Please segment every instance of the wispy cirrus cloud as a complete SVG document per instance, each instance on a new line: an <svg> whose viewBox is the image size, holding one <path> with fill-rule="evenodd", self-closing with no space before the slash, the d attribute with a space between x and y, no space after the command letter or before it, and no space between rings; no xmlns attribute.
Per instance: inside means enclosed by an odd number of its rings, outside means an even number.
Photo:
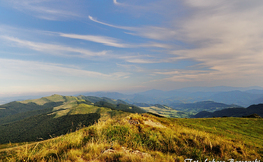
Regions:
<svg viewBox="0 0 263 162"><path fill-rule="evenodd" d="M111 27L122 29L129 30L133 30L137 28L132 27L122 26L114 25L100 21L95 18L93 18L93 17L89 15L90 16L88 16L90 20L100 24L105 25Z"/></svg>
<svg viewBox="0 0 263 162"><path fill-rule="evenodd" d="M104 36L88 35L69 34L63 33L59 33L60 36L69 38L85 40L94 42L99 43L101 43L105 45L110 46L122 48L133 47L127 44L125 44L119 43L121 42L117 39L109 37Z"/></svg>
<svg viewBox="0 0 263 162"><path fill-rule="evenodd" d="M208 3L202 0L198 1L189 0L185 3L196 10L193 16L183 22L181 27L181 31L178 35L178 38L183 41L194 45L196 47L191 49L177 50L172 51L171 54L188 59L193 59L199 62L203 66L208 67L216 72L211 73L211 78L217 76L212 74L216 74L222 78L224 73L228 77L234 76L237 78L254 75L262 73L263 67L259 60L263 60L263 47L259 44L263 44L263 29L259 26L263 25L262 17L263 11L263 2L250 3L249 6L246 1L231 1L231 4L227 1L211 1Z"/></svg>
<svg viewBox="0 0 263 162"><path fill-rule="evenodd" d="M119 6L123 6L124 4L117 2L117 0L113 0L113 2L114 4Z"/></svg>
<svg viewBox="0 0 263 162"><path fill-rule="evenodd" d="M99 21L91 16L89 16L89 18L90 20L100 24L105 25L110 27L122 29L130 31L131 32L125 32L128 34L139 36L152 39L159 40L169 40L175 37L176 33L177 33L176 30L164 27L148 26L138 27L120 26L102 22L103 21Z"/></svg>
<svg viewBox="0 0 263 162"><path fill-rule="evenodd" d="M127 44L123 43L121 43L122 41L118 39L110 37L105 36L91 35L83 35L75 34L63 33L59 33L58 32L59 36L68 38L84 40L94 42L103 44L107 46L117 47L122 48L133 48L148 47L165 48L171 48L171 45L162 43L152 42L139 44L131 43Z"/></svg>
<svg viewBox="0 0 263 162"><path fill-rule="evenodd" d="M29 14L42 19L51 20L65 19L68 18L77 17L81 16L77 13L76 9L74 12L72 6L75 4L67 0L63 1L63 2L59 0L18 0L20 1L14 0L3 0L12 7L18 10Z"/></svg>
<svg viewBox="0 0 263 162"><path fill-rule="evenodd" d="M255 79L262 74L263 68L262 59L263 61L263 49L262 45L263 41L263 21L262 17L263 11L263 2L259 1L248 2L244 0L222 1L213 0L208 2L204 0L187 0L182 2L183 7L192 12L182 16L179 21L173 13L169 15L165 15L167 22L165 27L161 26L157 26L145 25L137 27L121 26L114 25L95 20L95 22L112 27L127 30L126 33L145 38L161 41L165 44L173 42L176 46L177 41L183 44L181 47L168 50L168 53L174 56L166 57L167 60L178 60L187 59L194 60L197 66L204 67L210 70L200 73L197 68L196 71L187 71L178 73L174 71L163 73L167 75L167 80L176 81L202 81L211 80L216 81L215 77L219 80L236 79L236 80L253 78ZM146 63L153 63L150 59L145 60L137 59L130 59L129 62ZM162 61L165 62L165 57Z"/></svg>
<svg viewBox="0 0 263 162"><path fill-rule="evenodd" d="M0 39L2 40L2 43L4 43L8 46L18 48L24 48L29 49L43 53L46 55L54 55L58 56L67 57L90 58L98 60L122 60L126 62L142 64L156 63L167 62L166 59L161 59L161 60L151 56L143 54L139 55L132 53L128 52L124 55L120 53L114 53L111 51L104 50L104 51L95 52L85 48L73 47L67 45L63 45L54 43L47 43L32 41L11 36L4 35L0 35ZM48 35L55 36L59 35L59 36L71 38L91 41L93 42L104 43L110 46L116 46L120 48L130 48L151 47L156 45L156 44L150 45L152 44L144 44L132 45L120 44L113 42L116 40L110 38L101 36L83 35L68 34L62 33L50 32L38 31L34 31L36 35L36 33L46 34ZM157 44L159 46L161 44Z"/></svg>
<svg viewBox="0 0 263 162"><path fill-rule="evenodd" d="M124 60L129 63L140 64L146 64L161 63L165 63L172 62L176 59L170 58L164 58L166 57L161 58L157 56L152 56L148 54L147 56L147 54L143 55L139 55L131 54L132 55L121 56L120 54L119 58Z"/></svg>
<svg viewBox="0 0 263 162"><path fill-rule="evenodd" d="M73 77L84 78L89 78L89 77L93 78L112 79L114 80L128 77L129 73L121 72L114 72L107 74L99 72L86 70L81 69L75 66L73 66L61 64L48 63L36 61L28 61L22 60L8 59L4 59L0 58L0 66L1 72L6 74L8 75L1 75L1 79L15 79L13 78L19 79L19 78L23 80L23 79L27 80L29 76L29 78L33 79L32 78L36 79L35 75L40 76L50 76L55 78L59 76ZM18 78L17 76L24 76Z"/></svg>
<svg viewBox="0 0 263 162"><path fill-rule="evenodd" d="M33 41L23 40L18 38L7 36L0 36L0 38L10 42L13 46L27 48L34 50L43 52L51 54L64 55L64 56L85 57L98 56L102 56L106 55L107 51L95 52L90 51L86 49L76 48L71 47L62 45L58 45L45 43L31 42Z"/></svg>

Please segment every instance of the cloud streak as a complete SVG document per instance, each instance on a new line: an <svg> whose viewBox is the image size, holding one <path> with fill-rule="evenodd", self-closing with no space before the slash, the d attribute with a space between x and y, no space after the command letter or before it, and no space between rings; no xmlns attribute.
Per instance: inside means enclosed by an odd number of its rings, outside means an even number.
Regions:
<svg viewBox="0 0 263 162"><path fill-rule="evenodd" d="M50 20L67 19L65 18L79 17L79 15L75 12L73 12L71 8L65 6L67 5L69 1L63 1L63 3L61 3L57 0L53 1L49 0L18 0L20 1L14 0L9 0L5 2L17 10L19 10L28 13L30 13L30 15L35 15L33 16L43 19ZM69 6L72 7L72 6L73 5Z"/></svg>
<svg viewBox="0 0 263 162"><path fill-rule="evenodd" d="M0 70L3 73L9 74L6 76L1 75L1 79L13 79L14 78L19 79L27 78L31 76L32 78L36 78L35 75L40 76L52 76L56 78L60 76L72 77L85 78L90 78L88 77L95 78L110 79L114 80L123 78L127 78L129 73L119 72L115 72L107 74L93 71L83 70L75 67L75 68L71 67L68 65L48 63L41 62L35 61L28 61L20 60L8 59L4 59L0 58ZM23 77L17 77L16 74L21 75L21 73ZM8 78L8 76L11 76L11 78Z"/></svg>
<svg viewBox="0 0 263 162"><path fill-rule="evenodd" d="M118 2L116 1L118 0L113 0L113 3L116 5L121 6L124 5Z"/></svg>
<svg viewBox="0 0 263 162"><path fill-rule="evenodd" d="M114 25L107 23L105 23L101 21L99 21L91 16L89 16L89 18L90 20L100 24L115 28L131 31L132 32L126 32L127 34L139 36L151 39L158 40L169 40L173 39L176 35L176 30L171 29L163 27L150 26L138 27L134 27L122 26Z"/></svg>
<svg viewBox="0 0 263 162"><path fill-rule="evenodd" d="M136 28L133 27L121 26L109 24L101 21L99 21L91 16L90 15L88 16L91 21L104 25L115 28L123 29L128 30L133 30Z"/></svg>
<svg viewBox="0 0 263 162"><path fill-rule="evenodd" d="M79 39L83 40L90 41L103 44L109 46L117 47L122 48L126 48L131 46L125 44L119 43L119 40L114 38L104 36L88 35L82 35L72 34L60 33L59 35L63 37L71 38L75 39Z"/></svg>
<svg viewBox="0 0 263 162"><path fill-rule="evenodd" d="M57 45L45 43L38 43L30 41L18 39L18 38L7 36L0 36L0 38L5 39L3 40L8 41L16 44L13 46L27 48L37 51L53 54L75 57L75 56L80 57L103 56L108 52L104 51L98 52L93 52L85 49L68 47L69 46ZM67 54L64 53L66 52ZM72 54L73 53L75 54Z"/></svg>
<svg viewBox="0 0 263 162"><path fill-rule="evenodd" d="M204 66L216 71L218 72L211 73L211 77L215 77L217 75L224 78L223 75L231 77L230 73L237 78L241 77L250 76L253 72L254 75L262 73L263 67L259 60L263 60L263 47L259 44L263 44L263 29L259 27L263 25L262 17L263 11L263 2L260 6L258 3L252 4L245 9L246 1L233 1L229 3L225 1L211 1L207 3L201 0L199 1L188 0L186 4L197 10L190 19L182 23L181 32L178 36L181 40L193 44L197 48L181 50L175 50L171 53L177 56L187 59L193 59L201 63L200 65Z"/></svg>
<svg viewBox="0 0 263 162"><path fill-rule="evenodd" d="M189 59L198 62L197 66L209 68L209 70L203 73L197 70L190 73L186 70L178 74L178 71L164 72L166 75L171 74L166 80L177 81L193 81L217 80L246 79L249 77L257 78L259 74L262 75L263 67L262 63L263 57L263 28L262 30L263 22L262 16L263 12L263 2L259 1L248 2L243 0L225 1L218 1L214 0L209 2L202 0L188 0L184 2L184 6L193 12L180 20L180 21L173 19L173 15L166 15L170 20L169 26L165 27L157 26L125 27L102 23L100 24L131 31L127 33L138 36L161 41L179 41L186 45L186 49L183 45L180 49L173 49L168 52L169 54L174 55L174 60ZM129 62L144 63L152 63L151 60L130 59ZM167 61L172 58L167 57ZM161 62L165 62L164 58ZM160 71L158 74L161 75Z"/></svg>
<svg viewBox="0 0 263 162"><path fill-rule="evenodd" d="M103 44L107 46L109 46L121 48L134 48L147 47L164 48L171 48L171 45L162 43L151 42L149 43L136 44L132 43L128 44L120 43L121 41L115 38L105 36L91 35L85 35L73 34L63 33L59 33L58 32L59 36L68 38L84 40L94 42Z"/></svg>

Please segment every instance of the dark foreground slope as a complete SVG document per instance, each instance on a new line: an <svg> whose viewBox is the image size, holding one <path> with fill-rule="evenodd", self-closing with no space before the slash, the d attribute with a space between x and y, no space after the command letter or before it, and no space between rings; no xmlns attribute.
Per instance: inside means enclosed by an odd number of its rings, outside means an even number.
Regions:
<svg viewBox="0 0 263 162"><path fill-rule="evenodd" d="M66 135L38 143L29 144L24 146L14 148L6 149L0 151L0 160L5 161L146 161L150 162L155 161L183 161L187 158L201 161L205 161L205 159L219 161L227 161L230 159L235 159L235 161L253 161L262 159L263 151L263 140L260 135L263 133L263 128L260 127L263 123L262 119L226 118L202 119L182 119L160 118L147 114L132 114L121 119L109 119L106 121L99 122L94 125ZM228 130L221 127L225 124L240 124L240 122L247 125L249 132L245 131L242 127L228 126ZM256 122L260 126L255 126ZM215 123L210 126L209 123Z"/></svg>
<svg viewBox="0 0 263 162"><path fill-rule="evenodd" d="M0 106L0 125L5 123L7 122L11 122L15 121L20 120L33 115L36 115L43 112L40 110L44 110L44 112L47 112L51 110L55 107L59 106L63 104L64 103L60 101L58 102L51 102L51 101L40 105L34 102L23 103L15 101ZM15 119L13 115L16 115L16 119ZM11 120L10 117L10 116L13 116ZM31 113L28 113L29 112ZM22 114L24 115L21 115Z"/></svg>
<svg viewBox="0 0 263 162"><path fill-rule="evenodd" d="M57 118L54 118L55 115L39 115L24 119L24 120L8 124L2 125L0 127L0 143L7 143L9 142L14 143L30 141L36 141L43 140L58 136L74 131L79 127L84 126L82 125L88 126L93 124L98 121L99 117L100 119L100 114L96 113L89 113L91 114L87 114L81 115L82 114L74 115L68 115Z"/></svg>

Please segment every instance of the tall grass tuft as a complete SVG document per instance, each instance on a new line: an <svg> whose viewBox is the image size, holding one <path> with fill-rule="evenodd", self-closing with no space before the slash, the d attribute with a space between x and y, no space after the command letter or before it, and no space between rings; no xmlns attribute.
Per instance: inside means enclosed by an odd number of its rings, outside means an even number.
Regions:
<svg viewBox="0 0 263 162"><path fill-rule="evenodd" d="M222 161L230 159L243 160L250 160L261 159L261 155L256 151L256 147L242 143L242 141L238 141L214 134L203 131L190 128L182 125L176 120L165 118L160 118L147 114L132 114L123 118L109 119L106 121L101 121L91 126L84 128L72 133L52 139L38 143L29 144L13 149L0 152L0 160L5 161L95 161L128 161L132 162L143 161L182 161L187 158L198 160L213 159Z"/></svg>

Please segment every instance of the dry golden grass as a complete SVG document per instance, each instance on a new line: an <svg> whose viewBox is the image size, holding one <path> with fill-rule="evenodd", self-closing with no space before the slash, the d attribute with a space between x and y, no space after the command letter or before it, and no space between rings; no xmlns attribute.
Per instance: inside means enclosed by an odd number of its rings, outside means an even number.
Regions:
<svg viewBox="0 0 263 162"><path fill-rule="evenodd" d="M100 121L94 125L69 134L39 143L36 143L13 149L0 152L0 160L5 161L91 161L95 162L102 161L129 161L133 162L142 161L182 161L187 158L204 161L206 159L227 160L232 158L238 160L250 160L261 159L261 156L255 147L247 145L243 143L228 139L224 137L202 131L195 130L190 128L179 125L176 121L164 118L160 118L146 114L141 115L137 114L132 114L123 118L109 119L106 121Z"/></svg>

